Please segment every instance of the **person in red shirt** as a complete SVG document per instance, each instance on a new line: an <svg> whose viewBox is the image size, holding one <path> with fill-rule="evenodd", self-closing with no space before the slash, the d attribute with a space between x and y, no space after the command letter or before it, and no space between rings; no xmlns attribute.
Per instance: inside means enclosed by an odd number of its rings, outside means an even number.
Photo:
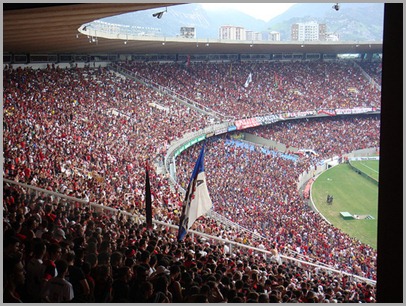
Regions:
<svg viewBox="0 0 406 306"><path fill-rule="evenodd" d="M44 264L46 265L43 278L45 282L46 281L50 280L52 278L57 276L57 272L56 268L55 261L61 259L62 251L62 249L59 244L55 243L52 243L47 249L48 253L48 257Z"/></svg>

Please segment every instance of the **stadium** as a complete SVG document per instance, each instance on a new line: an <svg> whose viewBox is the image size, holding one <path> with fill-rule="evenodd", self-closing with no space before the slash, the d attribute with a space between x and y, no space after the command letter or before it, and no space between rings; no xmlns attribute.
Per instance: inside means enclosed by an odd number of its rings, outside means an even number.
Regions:
<svg viewBox="0 0 406 306"><path fill-rule="evenodd" d="M387 289L381 266L385 244L379 238L377 248L335 226L317 210L310 195L311 185L323 173L339 165L350 165L353 159L382 156L381 119L385 104L383 99L385 62L374 56L391 50L380 43L335 44L255 43L255 53L250 43L212 42L205 48L197 49L196 42L183 39L158 40L149 38L112 39L100 36L95 39L84 25L93 20L115 14L174 5L140 3L134 4L4 5L3 77L3 302L285 302L375 302L399 300L398 286ZM198 217L181 240L177 232L184 219L184 201L194 202L190 182L195 183L199 152L204 159L204 178L197 183L206 183L213 207ZM388 186L381 179L384 160L380 160L379 173L380 202ZM343 53L362 53L362 60L344 60L337 56Z"/></svg>

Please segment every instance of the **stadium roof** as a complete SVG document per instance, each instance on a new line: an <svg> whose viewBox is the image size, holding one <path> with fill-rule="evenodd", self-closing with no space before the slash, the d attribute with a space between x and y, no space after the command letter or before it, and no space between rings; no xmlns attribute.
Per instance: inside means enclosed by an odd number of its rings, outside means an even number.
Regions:
<svg viewBox="0 0 406 306"><path fill-rule="evenodd" d="M162 53L205 54L235 54L304 53L382 53L382 42L311 42L271 42L255 41L251 42L210 40L206 47L207 39L192 39L153 37L140 37L135 40L129 39L125 45L122 39L110 39L98 37L97 43L90 43L87 35L80 34L78 30L81 26L98 19L110 16L129 12L176 5L180 3L86 3L82 4L3 4L3 52L14 54L48 54L52 53L65 54L73 53L80 54L105 54L109 53L122 54L158 54Z"/></svg>

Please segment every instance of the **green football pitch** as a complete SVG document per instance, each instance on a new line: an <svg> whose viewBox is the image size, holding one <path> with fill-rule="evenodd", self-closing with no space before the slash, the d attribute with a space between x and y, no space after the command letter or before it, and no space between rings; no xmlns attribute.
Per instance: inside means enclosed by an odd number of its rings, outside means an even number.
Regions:
<svg viewBox="0 0 406 306"><path fill-rule="evenodd" d="M366 161L351 161L351 163L352 165L372 178L377 181L379 181L379 160L370 160Z"/></svg>
<svg viewBox="0 0 406 306"><path fill-rule="evenodd" d="M315 205L321 214L336 227L339 228L350 236L376 249L377 245L378 202L378 185L352 169L350 165L346 164L341 164L329 169L321 174L315 181L312 188L312 198ZM379 161L364 161L363 163L378 172L379 166ZM341 216L340 212L347 212L354 216L360 216L360 219L350 219L346 220ZM327 195L332 195L334 198L332 205L326 203ZM378 179L378 173L375 178Z"/></svg>

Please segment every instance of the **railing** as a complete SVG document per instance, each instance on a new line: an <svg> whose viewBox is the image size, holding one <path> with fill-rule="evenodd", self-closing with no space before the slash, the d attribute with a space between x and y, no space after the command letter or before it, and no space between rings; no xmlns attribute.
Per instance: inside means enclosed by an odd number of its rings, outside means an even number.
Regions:
<svg viewBox="0 0 406 306"><path fill-rule="evenodd" d="M94 208L97 213L103 213L111 215L117 215L122 214L132 218L140 223L145 222L145 216L139 215L94 203L81 199L76 198L33 186L3 178L3 184L17 185L23 188L27 189L27 194L31 193L40 194L46 194L58 199L58 201L65 201L69 204L77 203ZM361 282L365 282L373 284L376 284L376 281L353 274L327 267L314 263L287 256L281 254L280 257L284 262L292 262L300 267L308 269L314 269L316 273L320 270L324 270L330 274L347 275L352 279ZM193 236L198 236L203 237L213 243L221 243L229 246L230 253L234 253L233 249L243 249L247 250L249 249L263 255L265 259L272 257L272 252L263 249L250 246L233 241L213 236L201 232L190 230L187 232ZM169 223L159 221L153 219L153 224L164 226L170 228L175 231L178 229L178 225L174 225Z"/></svg>
<svg viewBox="0 0 406 306"><path fill-rule="evenodd" d="M182 138L175 141L171 142L171 146L168 148L167 153L165 157L165 167L166 171L170 174L169 179L172 184L178 185L176 181L175 174L171 169L170 163L174 166L175 163L174 160L176 152L184 147L185 144L189 143L193 140L204 136L210 133L216 134L220 132L217 131L227 131L227 128L232 124L228 123L224 123L211 126L207 127L198 131L185 134Z"/></svg>
<svg viewBox="0 0 406 306"><path fill-rule="evenodd" d="M208 133L204 129L199 131L188 134L184 137L173 142L171 144L170 148L169 148L165 157L165 168L169 174L169 180L173 185L178 186L179 190L185 193L185 190L177 183L174 171L169 169L175 169L175 160L174 153L186 143L192 139L202 138ZM303 183L305 183L308 179L325 170L326 169L327 161L322 165L308 169L308 171L300 175L297 185L298 190L302 187ZM213 211L211 211L209 216L214 218L218 220L224 224L232 224L236 229L240 229L244 232L249 232L253 236L262 237L240 226L235 226L232 221L218 214ZM224 129L224 126L220 127L212 126L210 133L216 134L217 129ZM347 156L355 156L361 152L367 151L372 149L365 150L361 150L352 152ZM319 264L316 266L325 268L328 270L335 270L330 267L325 267L324 264ZM312 117L320 117L325 115L316 115ZM232 125L231 123L227 125ZM294 256L298 256L297 254Z"/></svg>
<svg viewBox="0 0 406 306"><path fill-rule="evenodd" d="M304 111L285 112L281 111L267 114L259 113L254 115L244 116L237 118L234 116L228 116L213 110L210 108L179 94L168 88L160 85L146 78L120 66L115 63L112 63L108 66L113 70L148 86L158 92L170 95L181 103L198 111L219 120L224 123L233 123L237 120L255 118L277 117L281 119L294 119L314 117L320 117L324 112L329 113L337 111L334 115L354 114L360 114L368 112L366 109L370 109L369 112L379 113L381 109L377 109L370 107L356 107L352 109L337 110L327 109L316 109ZM290 117L295 113L297 117ZM357 65L354 61L353 65ZM363 71L361 67L359 68Z"/></svg>
<svg viewBox="0 0 406 306"><path fill-rule="evenodd" d="M174 158L174 152L184 145L184 143L197 137L203 135L210 133L216 134L217 130L227 131L227 127L234 124L230 122L228 122L215 126L211 126L199 131L185 134L183 138L176 141L172 142L165 158L165 170L170 173L170 163L176 164L170 159ZM117 65L110 66L116 71L132 78L151 87L159 92L171 94L176 97L180 97L182 101L192 107L197 108L208 114L208 110L213 113L213 111L202 105L178 94L147 79ZM55 195L56 196L84 204L85 203L92 206L102 211L106 210L111 212L127 214L132 217L134 215L132 214L94 203L89 203L84 200L82 200L55 193L35 187L26 185L23 187ZM246 232L255 237L261 239L267 239L260 235L242 227L221 215L212 211L210 214L211 217L225 224L232 226L241 231ZM357 276L318 264L311 263L287 256L281 255L284 259L296 261L303 264L325 269L337 273L349 275L370 282L374 282L371 280ZM266 254L270 254L270 252L265 250L247 246L245 245L205 234L200 232L190 231L191 233L207 237L219 241L230 244L230 250L232 245L236 246L240 246L257 250ZM186 192L177 183L173 173L169 177L170 181L173 185L177 185L182 192ZM155 220L154 223L164 225L173 228L177 228L177 226ZM3 181L14 184L20 184L6 179ZM136 216L141 219L146 219L142 216Z"/></svg>
<svg viewBox="0 0 406 306"><path fill-rule="evenodd" d="M367 72L359 65L354 61L353 60L354 66L355 66L359 69L365 78L375 87L380 91L381 91L381 87Z"/></svg>
<svg viewBox="0 0 406 306"><path fill-rule="evenodd" d="M206 106L199 103L179 94L168 88L160 85L140 75L135 74L135 73L116 64L112 63L109 67L115 71L133 79L143 84L144 84L157 91L171 96L187 106L192 108L200 112L215 118L219 120L226 121L234 120L234 117L226 116L222 115L222 114L211 109Z"/></svg>
<svg viewBox="0 0 406 306"><path fill-rule="evenodd" d="M172 184L176 185L176 174L170 170L175 168L175 152L193 139L200 139L196 142L206 139L206 135L216 135L228 132L228 127L234 126L234 122L228 122L223 124L213 125L205 128L198 131L185 134L182 138L172 141L167 151L165 158L165 170L170 174L169 179ZM303 184L314 175L316 170L320 172L325 169L325 165L319 165L315 167L308 169L306 178L304 173L299 176L299 181L297 185L298 190ZM291 120L303 118L307 116L289 117L290 113L282 113L278 114L270 114L269 117L276 118L268 124L284 120ZM326 117L327 115L320 111L318 115L315 109L311 117L315 118L320 117ZM350 108L347 113L343 112L339 115L362 114L355 109L351 112ZM367 111L365 114L381 113L379 109L374 111ZM300 114L304 112L299 112ZM245 128L240 129L244 130Z"/></svg>
<svg viewBox="0 0 406 306"><path fill-rule="evenodd" d="M215 220L219 221L228 227L237 229L239 232L243 232L247 233L256 239L267 239L267 238L242 226L234 222L220 214L212 210L210 210L207 214L207 216Z"/></svg>

